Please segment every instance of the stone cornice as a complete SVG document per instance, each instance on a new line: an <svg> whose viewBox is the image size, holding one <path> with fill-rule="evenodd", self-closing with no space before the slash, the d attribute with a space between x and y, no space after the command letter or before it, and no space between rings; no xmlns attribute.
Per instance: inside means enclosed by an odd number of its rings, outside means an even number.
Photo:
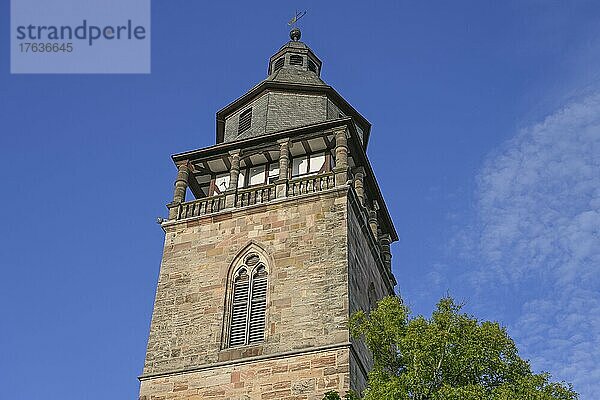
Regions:
<svg viewBox="0 0 600 400"><path fill-rule="evenodd" d="M167 228L181 224L185 224L191 222L199 220L217 218L221 220L226 217L229 213L232 217L234 213L251 211L253 209L277 206L283 203L298 201L296 202L311 202L314 196L324 196L333 194L338 195L340 191L344 194L348 191L349 187L347 186L340 186L318 192L309 193L301 195L278 198L272 200L268 202L261 203L239 207L225 209L217 212L212 213L179 220L166 220L160 224L165 232Z"/></svg>
<svg viewBox="0 0 600 400"><path fill-rule="evenodd" d="M322 346L309 348L271 354L247 357L239 359L227 361L216 362L204 365L162 372L143 374L137 377L141 381L156 378L178 375L229 366L251 363L266 360L286 358L295 356L328 351L350 348L354 345L350 341Z"/></svg>

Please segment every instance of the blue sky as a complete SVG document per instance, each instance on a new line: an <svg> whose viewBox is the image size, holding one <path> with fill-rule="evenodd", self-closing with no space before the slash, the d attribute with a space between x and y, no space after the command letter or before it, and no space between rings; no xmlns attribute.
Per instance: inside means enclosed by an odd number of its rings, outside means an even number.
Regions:
<svg viewBox="0 0 600 400"><path fill-rule="evenodd" d="M302 23L303 39L324 62L322 76L373 124L369 154L402 241L393 245L394 269L402 295L417 313L429 314L437 299L449 291L477 316L503 322L536 371L549 370L556 379L572 381L584 400L600 398L600 125L600 6L592 1L565 2L533 0L506 1L290 2L232 2L154 1L152 5L152 73L148 75L9 75L9 1L2 0L0 12L0 60L0 179L3 187L0 256L2 262L0 380L4 397L14 399L77 399L136 398L142 366L164 236L154 218L165 214L176 172L169 154L214 144L215 112L265 77L268 58L287 40L287 22L295 8L309 10Z"/></svg>

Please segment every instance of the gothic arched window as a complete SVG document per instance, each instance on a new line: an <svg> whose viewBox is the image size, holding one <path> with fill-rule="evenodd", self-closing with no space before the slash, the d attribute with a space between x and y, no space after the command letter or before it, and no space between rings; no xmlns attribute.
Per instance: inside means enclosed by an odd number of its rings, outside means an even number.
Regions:
<svg viewBox="0 0 600 400"><path fill-rule="evenodd" d="M234 271L233 277L230 316L229 345L231 347L239 346L262 342L264 338L266 305L267 295L267 271L265 265L257 253L249 253L243 260L243 264Z"/></svg>

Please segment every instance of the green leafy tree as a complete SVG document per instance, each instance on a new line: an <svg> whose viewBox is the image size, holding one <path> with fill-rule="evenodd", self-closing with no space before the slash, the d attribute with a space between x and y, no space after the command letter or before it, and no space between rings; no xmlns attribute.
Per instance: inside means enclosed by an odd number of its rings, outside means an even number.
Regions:
<svg viewBox="0 0 600 400"><path fill-rule="evenodd" d="M353 391L349 391L344 397L340 397L339 393L334 391L330 391L326 393L323 399L324 400L343 400L341 399L348 400L359 400L359 398Z"/></svg>
<svg viewBox="0 0 600 400"><path fill-rule="evenodd" d="M551 382L549 374L533 374L527 361L520 358L515 343L508 335L505 328L494 322L482 321L461 312L461 306L448 297L440 300L431 318L411 317L409 309L396 297L387 297L380 301L376 309L369 314L360 311L351 317L350 326L353 337L362 338L373 354L374 367L369 373L367 389L364 394L364 400L512 400L520 399L533 400L575 400L579 397L569 384Z"/></svg>

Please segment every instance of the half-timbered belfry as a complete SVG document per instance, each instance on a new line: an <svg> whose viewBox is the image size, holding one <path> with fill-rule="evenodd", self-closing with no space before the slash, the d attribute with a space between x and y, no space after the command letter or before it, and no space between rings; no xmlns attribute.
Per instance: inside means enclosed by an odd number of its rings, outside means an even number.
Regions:
<svg viewBox="0 0 600 400"><path fill-rule="evenodd" d="M300 30L293 28L290 40L269 59L267 78L217 113L216 145L172 156L178 170L172 202L168 203L169 217L161 223L166 235L164 249L140 391L140 399L321 399L326 391L363 390L371 358L363 344L350 338L347 324L350 314L360 309L368 311L382 296L394 294L395 280L392 274L390 244L398 238L366 154L371 124L320 78L322 62L300 39Z"/></svg>

